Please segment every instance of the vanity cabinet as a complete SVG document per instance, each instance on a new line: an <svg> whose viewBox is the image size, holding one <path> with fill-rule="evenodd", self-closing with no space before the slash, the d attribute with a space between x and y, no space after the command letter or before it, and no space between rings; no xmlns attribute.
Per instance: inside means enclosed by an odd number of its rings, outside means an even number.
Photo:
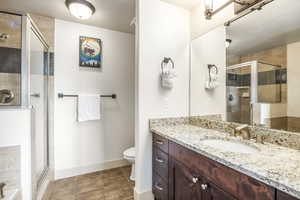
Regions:
<svg viewBox="0 0 300 200"><path fill-rule="evenodd" d="M280 191L277 191L277 200L298 200L298 199L287 194Z"/></svg>
<svg viewBox="0 0 300 200"><path fill-rule="evenodd" d="M156 200L240 200L276 200L276 192L275 188L271 187L256 180L248 176L230 168L197 153L189 149L155 134L153 134L153 192ZM295 200L293 199L285 199L282 195L277 197L278 200Z"/></svg>
<svg viewBox="0 0 300 200"><path fill-rule="evenodd" d="M185 199L194 200L233 200L236 199L229 194L223 191L212 183L200 176L195 172L185 166L179 162L171 159L170 166L169 192L169 199L176 200L181 200Z"/></svg>

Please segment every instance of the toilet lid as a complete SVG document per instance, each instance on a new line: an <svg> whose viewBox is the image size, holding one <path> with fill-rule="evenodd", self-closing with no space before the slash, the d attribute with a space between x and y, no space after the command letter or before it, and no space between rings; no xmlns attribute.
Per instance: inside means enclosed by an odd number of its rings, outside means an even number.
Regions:
<svg viewBox="0 0 300 200"><path fill-rule="evenodd" d="M125 151L124 152L124 156L128 157L132 157L130 158L135 157L135 148L133 147L131 148L130 148Z"/></svg>

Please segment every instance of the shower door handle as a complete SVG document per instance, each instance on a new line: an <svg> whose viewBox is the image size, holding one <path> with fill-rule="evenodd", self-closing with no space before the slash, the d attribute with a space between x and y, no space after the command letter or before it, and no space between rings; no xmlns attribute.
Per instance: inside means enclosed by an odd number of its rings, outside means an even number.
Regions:
<svg viewBox="0 0 300 200"><path fill-rule="evenodd" d="M40 98L40 93L34 93L30 95L31 97Z"/></svg>

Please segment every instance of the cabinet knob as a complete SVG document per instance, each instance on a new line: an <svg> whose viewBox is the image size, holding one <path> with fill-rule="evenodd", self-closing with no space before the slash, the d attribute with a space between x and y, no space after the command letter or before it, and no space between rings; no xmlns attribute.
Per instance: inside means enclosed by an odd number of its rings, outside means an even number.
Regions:
<svg viewBox="0 0 300 200"><path fill-rule="evenodd" d="M164 191L162 190L164 189L157 184L155 184L155 188L160 191Z"/></svg>
<svg viewBox="0 0 300 200"><path fill-rule="evenodd" d="M208 185L206 184L201 184L201 186L202 190L206 190L208 187Z"/></svg>
<svg viewBox="0 0 300 200"><path fill-rule="evenodd" d="M160 163L164 163L164 160L157 158L155 160Z"/></svg>
<svg viewBox="0 0 300 200"><path fill-rule="evenodd" d="M194 178L196 177L192 178L192 182L195 183L199 182L198 181L198 178Z"/></svg>
<svg viewBox="0 0 300 200"><path fill-rule="evenodd" d="M156 143L160 145L163 145L163 141L157 140L156 139Z"/></svg>

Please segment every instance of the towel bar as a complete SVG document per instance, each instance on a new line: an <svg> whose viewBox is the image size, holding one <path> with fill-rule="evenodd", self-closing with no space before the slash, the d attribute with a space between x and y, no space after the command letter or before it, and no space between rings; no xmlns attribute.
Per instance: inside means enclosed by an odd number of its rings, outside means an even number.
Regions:
<svg viewBox="0 0 300 200"><path fill-rule="evenodd" d="M71 97L77 97L80 95L66 95L62 93L58 93L58 98ZM114 99L118 98L117 97L117 95L115 94L111 94L113 95L100 95L100 97L108 97Z"/></svg>

